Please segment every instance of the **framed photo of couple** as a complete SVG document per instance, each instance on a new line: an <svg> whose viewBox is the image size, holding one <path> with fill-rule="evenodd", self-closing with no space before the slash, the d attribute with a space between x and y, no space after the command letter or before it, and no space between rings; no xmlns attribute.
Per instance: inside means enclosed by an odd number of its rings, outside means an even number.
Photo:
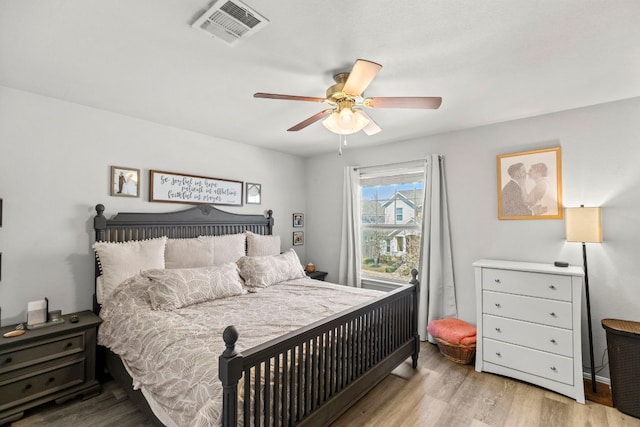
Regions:
<svg viewBox="0 0 640 427"><path fill-rule="evenodd" d="M552 219L563 219L562 198L561 165L561 151L560 146L546 149L499 155L497 157L498 197L498 219L513 220Z"/></svg>

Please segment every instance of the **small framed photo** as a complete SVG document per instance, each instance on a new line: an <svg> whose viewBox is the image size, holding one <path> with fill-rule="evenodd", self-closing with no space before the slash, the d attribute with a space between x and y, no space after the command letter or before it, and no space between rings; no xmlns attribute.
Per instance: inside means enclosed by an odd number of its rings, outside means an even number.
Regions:
<svg viewBox="0 0 640 427"><path fill-rule="evenodd" d="M293 227L304 227L304 214L300 213L294 213L293 216Z"/></svg>
<svg viewBox="0 0 640 427"><path fill-rule="evenodd" d="M245 190L246 196L246 204L261 204L261 184L253 183L248 183L247 181Z"/></svg>
<svg viewBox="0 0 640 427"><path fill-rule="evenodd" d="M304 232L302 231L297 231L293 232L293 245L295 246L299 246L304 244Z"/></svg>
<svg viewBox="0 0 640 427"><path fill-rule="evenodd" d="M115 166L111 166L111 196L132 197L140 197L140 169Z"/></svg>
<svg viewBox="0 0 640 427"><path fill-rule="evenodd" d="M562 200L561 155L560 146L546 149L498 155L497 158L498 198L498 217L502 220L563 219Z"/></svg>

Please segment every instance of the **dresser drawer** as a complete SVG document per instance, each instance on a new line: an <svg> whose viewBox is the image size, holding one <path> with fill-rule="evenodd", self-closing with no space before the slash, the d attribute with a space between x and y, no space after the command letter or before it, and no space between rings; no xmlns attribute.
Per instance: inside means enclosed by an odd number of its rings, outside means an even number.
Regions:
<svg viewBox="0 0 640 427"><path fill-rule="evenodd" d="M571 301L571 277L569 276L507 270L485 268L482 272L482 276L483 289L514 294L524 295L564 301Z"/></svg>
<svg viewBox="0 0 640 427"><path fill-rule="evenodd" d="M506 342L569 357L573 357L573 334L571 330L531 323L500 317L485 314L483 317L483 333L484 337Z"/></svg>
<svg viewBox="0 0 640 427"><path fill-rule="evenodd" d="M483 313L503 317L507 317L512 319L528 321L561 328L572 329L572 304L567 302L522 296L498 292L485 291L482 293L483 301Z"/></svg>
<svg viewBox="0 0 640 427"><path fill-rule="evenodd" d="M58 391L84 382L84 360L81 360L67 366L63 366L28 377L11 382L0 383L0 387L3 391L0 394L0 411L12 406L50 394Z"/></svg>
<svg viewBox="0 0 640 427"><path fill-rule="evenodd" d="M483 358L485 361L555 381L570 385L574 385L573 359L567 357L561 356L493 340L485 338L483 341Z"/></svg>
<svg viewBox="0 0 640 427"><path fill-rule="evenodd" d="M38 363L67 355L84 351L84 333L66 336L57 338L47 342L40 342L0 353L0 374L32 364Z"/></svg>

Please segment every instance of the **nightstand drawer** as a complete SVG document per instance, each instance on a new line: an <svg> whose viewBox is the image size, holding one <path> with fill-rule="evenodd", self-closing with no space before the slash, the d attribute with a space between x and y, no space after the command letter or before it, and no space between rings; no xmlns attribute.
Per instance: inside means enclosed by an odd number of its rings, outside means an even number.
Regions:
<svg viewBox="0 0 640 427"><path fill-rule="evenodd" d="M3 391L0 394L0 411L4 410L9 407L47 395L84 382L84 376L85 368L83 359L67 366L64 366L29 377L12 382L0 383L0 387Z"/></svg>
<svg viewBox="0 0 640 427"><path fill-rule="evenodd" d="M484 291L482 295L483 299L483 313L498 316L538 323L568 329L572 329L573 321L572 303L559 301L488 291Z"/></svg>
<svg viewBox="0 0 640 427"><path fill-rule="evenodd" d="M570 385L573 385L574 374L573 369L573 359L561 356L530 349L485 338L483 341L483 358L485 361L520 371L529 373L540 377Z"/></svg>
<svg viewBox="0 0 640 427"><path fill-rule="evenodd" d="M20 368L24 366L38 363L67 355L84 351L84 334L81 333L57 338L45 343L40 342L30 345L9 351L0 353L0 375L1 373Z"/></svg>
<svg viewBox="0 0 640 427"><path fill-rule="evenodd" d="M539 273L492 269L483 269L482 276L483 289L514 294L531 296L564 301L571 301L571 276L565 276Z"/></svg>

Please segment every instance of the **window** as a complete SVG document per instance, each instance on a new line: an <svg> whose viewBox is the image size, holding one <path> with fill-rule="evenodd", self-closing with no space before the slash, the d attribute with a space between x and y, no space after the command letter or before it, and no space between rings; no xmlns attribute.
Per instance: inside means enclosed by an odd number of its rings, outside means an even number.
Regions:
<svg viewBox="0 0 640 427"><path fill-rule="evenodd" d="M421 224L424 194L424 163L420 162L400 169L385 169L384 167L366 168L360 171L361 205L361 276L363 280L369 279L405 283L411 279L410 270L418 268L421 243Z"/></svg>

